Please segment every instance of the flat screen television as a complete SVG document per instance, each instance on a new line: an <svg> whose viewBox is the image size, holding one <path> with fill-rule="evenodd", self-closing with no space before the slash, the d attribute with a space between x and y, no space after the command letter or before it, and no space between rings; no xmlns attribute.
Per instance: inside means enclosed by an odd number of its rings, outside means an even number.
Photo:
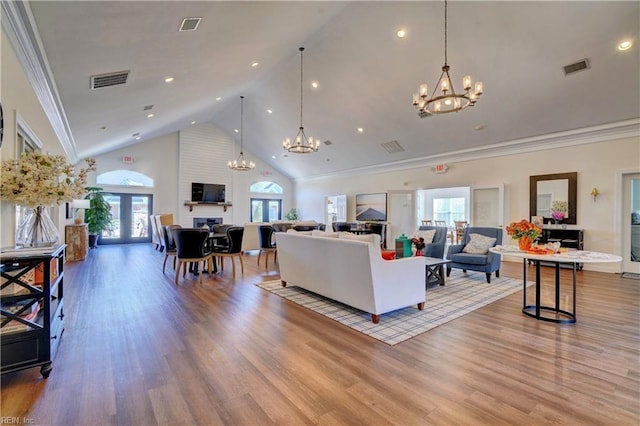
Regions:
<svg viewBox="0 0 640 426"><path fill-rule="evenodd" d="M191 201L201 203L225 203L225 185L221 184L192 183L192 190Z"/></svg>

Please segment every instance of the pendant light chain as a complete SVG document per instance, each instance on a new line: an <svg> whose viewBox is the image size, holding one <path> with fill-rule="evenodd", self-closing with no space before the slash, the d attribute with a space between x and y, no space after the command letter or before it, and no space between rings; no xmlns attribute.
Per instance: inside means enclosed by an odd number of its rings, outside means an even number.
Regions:
<svg viewBox="0 0 640 426"><path fill-rule="evenodd" d="M247 162L244 157L243 148L243 138L244 134L243 127L244 105L244 96L240 95L241 103L241 117L240 134L241 148L240 153L237 159L233 161L228 161L228 166L231 170L242 171L247 171L251 170L255 167L255 163L252 161Z"/></svg>
<svg viewBox="0 0 640 426"><path fill-rule="evenodd" d="M445 14L444 24L445 28L444 43L445 63L446 66L448 62L447 51L448 32L447 15L447 0L445 0L445 11L444 16Z"/></svg>
<svg viewBox="0 0 640 426"><path fill-rule="evenodd" d="M304 47L300 47L299 49L301 53L300 58L301 65L300 67L301 83L300 104L300 127L302 130L303 126L303 55Z"/></svg>

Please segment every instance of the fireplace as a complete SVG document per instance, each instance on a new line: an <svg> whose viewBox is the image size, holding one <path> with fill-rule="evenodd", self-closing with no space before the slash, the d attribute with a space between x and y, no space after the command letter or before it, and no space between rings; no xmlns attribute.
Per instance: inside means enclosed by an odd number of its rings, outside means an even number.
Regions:
<svg viewBox="0 0 640 426"><path fill-rule="evenodd" d="M195 228L199 228L204 226L202 225L207 225L211 231L212 229L212 225L218 224L222 224L223 222L223 218L219 217L215 218L193 218L193 227Z"/></svg>

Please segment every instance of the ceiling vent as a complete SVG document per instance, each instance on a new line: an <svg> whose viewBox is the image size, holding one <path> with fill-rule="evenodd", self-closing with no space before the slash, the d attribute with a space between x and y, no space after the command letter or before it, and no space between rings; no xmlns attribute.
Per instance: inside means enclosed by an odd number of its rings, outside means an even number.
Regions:
<svg viewBox="0 0 640 426"><path fill-rule="evenodd" d="M148 111L152 109L153 107L153 105L148 105L144 106L143 110L146 111Z"/></svg>
<svg viewBox="0 0 640 426"><path fill-rule="evenodd" d="M201 20L201 18L197 17L186 17L188 18L184 18L180 27L179 31L196 31L197 27L198 27Z"/></svg>
<svg viewBox="0 0 640 426"><path fill-rule="evenodd" d="M324 145L329 146L333 144L330 140L327 140L323 142Z"/></svg>
<svg viewBox="0 0 640 426"><path fill-rule="evenodd" d="M579 71L585 70L590 68L589 62L587 58L577 62L569 65L564 66L563 68L565 75L565 76Z"/></svg>
<svg viewBox="0 0 640 426"><path fill-rule="evenodd" d="M95 89L107 87L124 84L127 82L130 71L126 70L128 71L123 71L104 74L96 75L90 77L90 84L91 89Z"/></svg>
<svg viewBox="0 0 640 426"><path fill-rule="evenodd" d="M382 147L389 153L394 154L392 153L397 153L405 151L405 150L396 140L392 140L392 141L381 144Z"/></svg>

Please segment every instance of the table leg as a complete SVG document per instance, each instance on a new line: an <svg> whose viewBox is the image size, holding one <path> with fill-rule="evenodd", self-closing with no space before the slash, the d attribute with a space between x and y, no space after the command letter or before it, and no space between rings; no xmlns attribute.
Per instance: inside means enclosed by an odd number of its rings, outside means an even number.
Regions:
<svg viewBox="0 0 640 426"><path fill-rule="evenodd" d="M555 311L559 313L560 307L560 268L559 263L556 263L555 266Z"/></svg>
<svg viewBox="0 0 640 426"><path fill-rule="evenodd" d="M576 312L576 271L577 265L574 261L573 266L573 309L572 314L573 312L573 319L574 323L577 319Z"/></svg>
<svg viewBox="0 0 640 426"><path fill-rule="evenodd" d="M523 309L527 307L527 305L526 298L527 300L526 293L527 271L527 259L523 259Z"/></svg>
<svg viewBox="0 0 640 426"><path fill-rule="evenodd" d="M539 260L535 260L536 268L536 280L535 284L536 288L536 306L535 304L536 310L535 308L536 313L535 315L536 319L540 319L540 305L541 307L540 301L541 287L540 266L540 262Z"/></svg>

